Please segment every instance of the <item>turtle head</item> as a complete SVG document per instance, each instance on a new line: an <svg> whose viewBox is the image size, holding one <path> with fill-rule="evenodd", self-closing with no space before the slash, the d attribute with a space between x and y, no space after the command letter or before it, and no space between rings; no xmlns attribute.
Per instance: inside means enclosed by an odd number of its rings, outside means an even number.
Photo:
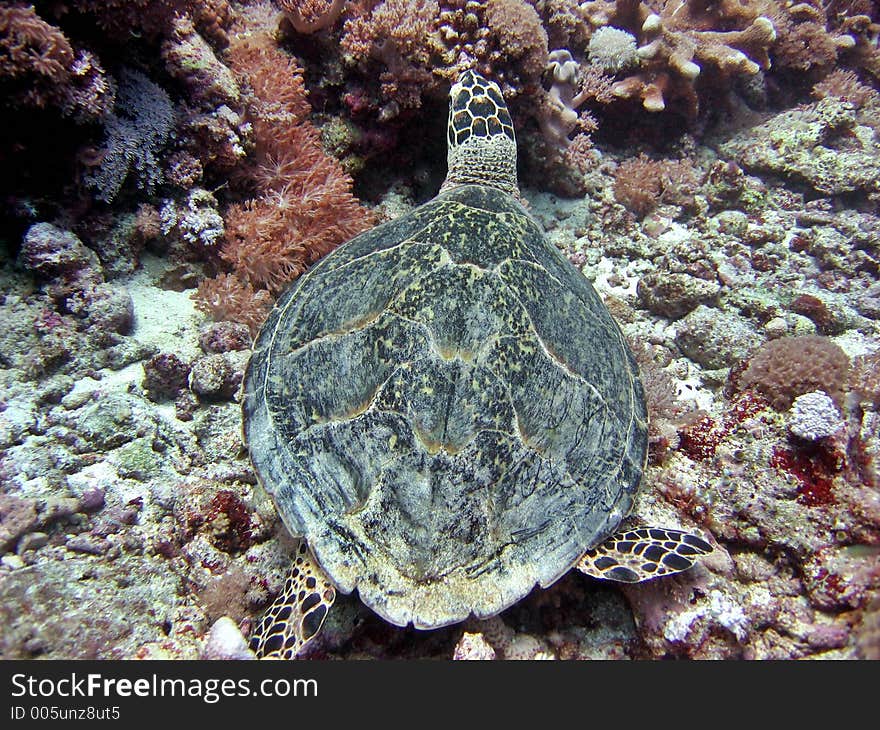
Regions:
<svg viewBox="0 0 880 730"><path fill-rule="evenodd" d="M448 175L441 189L467 184L487 185L498 188L515 196L519 194L516 170L516 144L512 120L500 90L497 85L471 70L467 70L460 75L450 92L450 106L448 126Z"/></svg>

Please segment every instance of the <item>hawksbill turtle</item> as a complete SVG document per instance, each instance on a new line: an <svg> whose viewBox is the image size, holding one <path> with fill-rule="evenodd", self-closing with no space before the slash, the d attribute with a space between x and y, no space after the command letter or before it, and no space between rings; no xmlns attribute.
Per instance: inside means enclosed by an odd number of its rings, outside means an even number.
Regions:
<svg viewBox="0 0 880 730"><path fill-rule="evenodd" d="M498 614L538 586L548 587L573 567L598 578L634 582L682 571L713 549L700 535L646 526L620 530L640 485L647 455L647 410L637 365L616 323L587 279L553 246L519 199L514 126L498 86L469 70L451 87L448 132L448 175L436 197L407 214L355 237L302 276L281 296L256 339L243 386L244 436L255 471L290 533L303 538L281 594L256 627L250 646L262 657L294 657L316 635L338 591L357 594L366 605L392 624L428 629Z"/></svg>

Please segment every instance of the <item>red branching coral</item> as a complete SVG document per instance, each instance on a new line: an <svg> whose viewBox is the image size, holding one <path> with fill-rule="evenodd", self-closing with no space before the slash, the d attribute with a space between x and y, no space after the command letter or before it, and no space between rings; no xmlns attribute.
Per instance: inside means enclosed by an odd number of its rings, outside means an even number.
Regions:
<svg viewBox="0 0 880 730"><path fill-rule="evenodd" d="M266 291L275 295L313 263L347 239L369 227L372 218L351 193L352 182L337 160L323 153L317 132L308 120L310 110L299 65L277 47L267 35L250 35L236 39L230 47L227 62L250 94L246 104L248 118L253 127L254 150L249 162L238 171L240 183L257 193L249 200L229 206L225 218L225 234L220 256L235 272L202 284L195 298L200 308L217 317L245 323L254 331L265 315L270 298Z"/></svg>
<svg viewBox="0 0 880 730"><path fill-rule="evenodd" d="M39 17L32 6L11 6L0 8L0 91L7 100L38 108L53 106L80 121L89 121L99 118L113 106L113 89L97 59L87 51L76 51L62 31Z"/></svg>

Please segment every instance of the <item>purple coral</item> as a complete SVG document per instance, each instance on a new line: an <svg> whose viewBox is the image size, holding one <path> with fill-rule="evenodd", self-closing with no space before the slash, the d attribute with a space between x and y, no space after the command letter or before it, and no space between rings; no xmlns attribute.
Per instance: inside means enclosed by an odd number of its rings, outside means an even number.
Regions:
<svg viewBox="0 0 880 730"><path fill-rule="evenodd" d="M106 137L104 154L98 169L87 181L96 191L97 197L106 202L113 201L131 171L136 174L139 187L151 191L162 181L163 175L160 165L160 154L174 125L174 108L166 92L140 72L133 69L126 69L121 73L115 112L107 116L105 124Z"/></svg>
<svg viewBox="0 0 880 730"><path fill-rule="evenodd" d="M51 223L36 223L28 229L24 236L17 263L24 268L35 273L44 278L50 279L62 276L72 278L85 274L91 269L101 270L97 255L83 244L75 234L58 228Z"/></svg>

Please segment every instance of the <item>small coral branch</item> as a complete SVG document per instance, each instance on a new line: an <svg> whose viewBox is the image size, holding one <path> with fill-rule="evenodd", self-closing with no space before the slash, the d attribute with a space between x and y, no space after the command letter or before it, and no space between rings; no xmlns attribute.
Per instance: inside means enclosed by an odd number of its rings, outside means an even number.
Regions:
<svg viewBox="0 0 880 730"><path fill-rule="evenodd" d="M579 113L578 108L592 98L603 96L610 87L610 77L604 75L598 67L589 67L588 73L580 84L578 83L580 67L567 49L557 49L550 53L548 67L552 81L543 104L538 119L543 135L553 148L564 150L569 146L571 133L578 129L584 132L592 132L596 124L594 120Z"/></svg>
<svg viewBox="0 0 880 730"><path fill-rule="evenodd" d="M690 160L652 160L642 153L638 158L629 159L621 163L615 172L613 188L615 199L638 217L642 218L662 203L684 204L688 202L688 197L692 197L700 182Z"/></svg>
<svg viewBox="0 0 880 730"><path fill-rule="evenodd" d="M234 274L221 273L216 277L204 280L199 286L194 297L196 307L217 321L234 321L247 326L251 332L251 336L255 335L271 308L273 297L266 291L255 291L254 288Z"/></svg>

